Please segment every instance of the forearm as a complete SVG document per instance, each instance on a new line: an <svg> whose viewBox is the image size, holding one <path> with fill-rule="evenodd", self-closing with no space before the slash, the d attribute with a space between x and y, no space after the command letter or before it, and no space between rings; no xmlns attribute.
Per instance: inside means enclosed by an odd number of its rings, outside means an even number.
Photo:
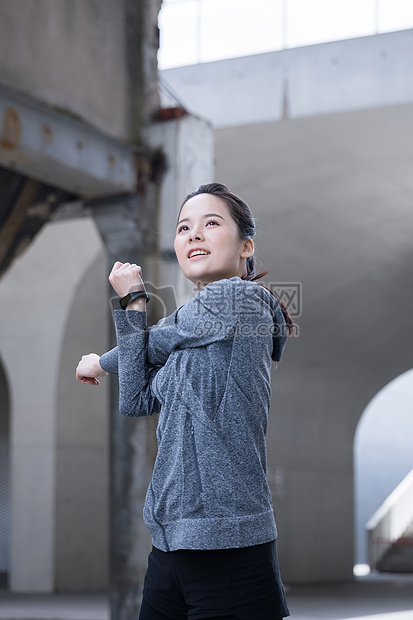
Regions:
<svg viewBox="0 0 413 620"><path fill-rule="evenodd" d="M145 297L139 297L133 300L133 293L141 292L145 290L141 276L141 268L134 264L125 263L123 264L118 261L114 266L109 277L109 280L117 293L121 298L121 302L128 302L132 294L132 301L125 307L122 303L120 305L125 309L121 311L126 319L128 311L134 311L138 314L145 315L145 329L146 327L146 301ZM119 357L117 351L113 350L103 355L102 366L100 363L100 357L96 354L91 354L83 356L76 369L76 379L83 383L94 385L100 385L97 377L101 377L107 375L108 371L117 373L119 365ZM126 325L130 321L125 321Z"/></svg>
<svg viewBox="0 0 413 620"><path fill-rule="evenodd" d="M118 374L118 347L114 347L114 348L104 353L100 358L99 362L103 370L111 374ZM137 299L126 307L126 311L133 310L143 312L146 310L146 299Z"/></svg>
<svg viewBox="0 0 413 620"><path fill-rule="evenodd" d="M150 371L147 359L147 348L146 313L137 311L131 312L120 310L115 310L115 322L118 347L119 400L119 408L121 413L128 416L140 416L151 415L159 412L160 406L150 387L157 370Z"/></svg>

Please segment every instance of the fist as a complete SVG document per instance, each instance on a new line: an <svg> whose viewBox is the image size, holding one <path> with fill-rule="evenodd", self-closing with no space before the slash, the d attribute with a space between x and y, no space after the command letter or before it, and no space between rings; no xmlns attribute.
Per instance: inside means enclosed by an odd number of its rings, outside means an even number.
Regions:
<svg viewBox="0 0 413 620"><path fill-rule="evenodd" d="M119 297L124 297L130 292L139 290L144 288L142 277L142 272L141 267L135 264L117 262L114 265L109 276L109 281L112 286Z"/></svg>
<svg viewBox="0 0 413 620"><path fill-rule="evenodd" d="M99 363L100 357L96 354L92 353L84 356L83 355L76 369L76 379L80 382L84 384L91 385L99 385L99 380L96 378L99 377L106 376L108 373L102 369Z"/></svg>

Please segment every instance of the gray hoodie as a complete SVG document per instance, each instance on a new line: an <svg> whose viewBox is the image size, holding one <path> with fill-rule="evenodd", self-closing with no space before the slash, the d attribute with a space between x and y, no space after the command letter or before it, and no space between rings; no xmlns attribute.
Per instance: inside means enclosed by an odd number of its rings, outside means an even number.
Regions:
<svg viewBox="0 0 413 620"><path fill-rule="evenodd" d="M242 547L269 542L277 536L270 491L266 479L266 449L265 438L270 400L270 376L272 360L280 360L286 342L284 318L276 299L259 284L235 278L209 283L186 304L152 327L146 328L146 312L115 310L115 321L118 347L103 355L100 362L103 369L119 374L119 406L121 413L130 416L142 416L160 413L157 430L158 452L144 507L144 520L152 536L153 545L164 551L183 549L218 549Z"/></svg>

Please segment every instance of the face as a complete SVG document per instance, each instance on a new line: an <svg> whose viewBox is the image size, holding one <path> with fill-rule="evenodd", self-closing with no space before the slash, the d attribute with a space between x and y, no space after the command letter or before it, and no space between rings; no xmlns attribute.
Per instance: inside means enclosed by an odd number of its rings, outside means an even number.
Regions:
<svg viewBox="0 0 413 620"><path fill-rule="evenodd" d="M236 276L242 277L246 272L246 258L253 254L254 248L252 239L240 240L238 229L224 201L218 197L208 194L199 194L188 200L182 208L179 218L174 246L178 261L185 276L194 283L200 289L208 283L221 279L226 279Z"/></svg>

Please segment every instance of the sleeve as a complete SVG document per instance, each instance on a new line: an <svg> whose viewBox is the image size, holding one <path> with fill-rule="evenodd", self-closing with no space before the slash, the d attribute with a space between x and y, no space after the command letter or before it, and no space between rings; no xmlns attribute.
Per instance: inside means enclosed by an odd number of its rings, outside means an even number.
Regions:
<svg viewBox="0 0 413 620"><path fill-rule="evenodd" d="M101 356L99 362L102 369L109 373L114 374L118 374L118 347L115 347Z"/></svg>
<svg viewBox="0 0 413 620"><path fill-rule="evenodd" d="M228 280L205 287L189 302L151 328L147 329L147 312L114 310L117 347L102 355L100 363L103 369L119 375L119 411L126 416L142 416L151 415L160 411L161 406L152 389L152 383L160 367L164 365L172 351L183 348L204 346L227 337L237 319L228 303Z"/></svg>
<svg viewBox="0 0 413 620"><path fill-rule="evenodd" d="M119 407L122 414L129 416L140 416L151 415L160 411L161 406L152 389L152 383L161 366L163 366L172 352L177 349L202 347L227 338L233 338L235 333L250 338L255 335L264 336L265 341L271 343L272 359L280 359L285 345L284 331L285 327L281 311L275 299L260 286L242 281L239 277L212 283L206 286L185 305L181 307L170 316L148 329L146 323L146 312L115 310L115 322L118 347L103 355L102 367L109 372L116 372L117 366L119 377ZM281 329L274 337L273 322Z"/></svg>
<svg viewBox="0 0 413 620"><path fill-rule="evenodd" d="M155 368L150 368L147 362L147 343L146 312L115 310L115 324L118 347L119 400L119 411L126 416L146 416L160 412L161 405L152 391L152 383L159 369Z"/></svg>
<svg viewBox="0 0 413 620"><path fill-rule="evenodd" d="M203 347L223 339L230 337L233 332L235 325L240 320L240 314L238 304L240 293L245 293L245 285L239 285L231 279L218 281L207 285L186 304L182 306L166 320L159 322L148 330L148 358L150 363L154 365L164 364L172 351L185 348ZM235 279L242 282L239 278Z"/></svg>
<svg viewBox="0 0 413 620"><path fill-rule="evenodd" d="M147 335L149 335L147 351L148 353L148 361L150 366L154 366L157 365L156 359L162 359L164 363L170 353L169 349L173 350L170 346L166 346L165 343L171 336L175 328L175 317L178 310L177 309L170 316L162 318L155 326L148 328ZM101 355L100 360L100 366L107 372L113 374L118 374L118 360L119 350L117 346ZM156 337L152 346L151 345L152 338L150 336L153 330L157 329L162 329L165 336L164 340L164 349L161 355L156 356L156 353L151 355L152 351L156 346Z"/></svg>
<svg viewBox="0 0 413 620"><path fill-rule="evenodd" d="M177 309L171 315L162 319L154 326L148 328L147 333L148 337L147 350L148 364L152 366L163 364L173 349L173 334L176 329L175 325ZM119 350L117 346L100 356L100 366L107 372L113 374L118 374L118 360ZM160 342L163 342L162 351L157 351L157 345L160 346L157 338L151 338L151 334L156 332L157 329L162 329L164 337Z"/></svg>
<svg viewBox="0 0 413 620"><path fill-rule="evenodd" d="M153 365L164 364L172 350L205 346L237 334L247 337L268 337L272 350L271 358L275 361L280 361L286 342L286 328L281 309L274 296L263 287L256 283L245 281L238 277L213 282L207 285L186 304L165 320L148 330L148 359Z"/></svg>
<svg viewBox="0 0 413 620"><path fill-rule="evenodd" d="M229 294L227 281L220 286L206 288L185 305L180 307L171 315L161 320L155 325L147 329L147 358L150 366L163 365L173 350L179 349L204 346L228 336L236 320L228 306ZM100 365L104 371L118 375L118 367L119 347L115 347L100 357Z"/></svg>

